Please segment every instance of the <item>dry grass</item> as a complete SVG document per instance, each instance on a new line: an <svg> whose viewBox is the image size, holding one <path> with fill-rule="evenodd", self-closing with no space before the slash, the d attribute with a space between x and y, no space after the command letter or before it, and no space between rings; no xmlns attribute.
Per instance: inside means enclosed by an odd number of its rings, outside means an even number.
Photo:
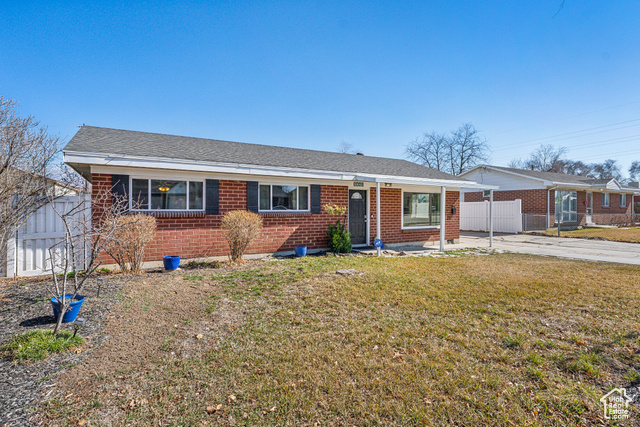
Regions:
<svg viewBox="0 0 640 427"><path fill-rule="evenodd" d="M109 425L404 425L596 425L604 423L597 400L614 386L625 386L638 380L640 369L638 267L572 261L521 255L504 255L437 258L307 258L268 263L255 262L238 270L200 270L170 277L161 276L129 289L124 301L132 301L107 330L117 342L127 332L145 341L144 329L155 322L164 323L165 339L153 335L143 353L119 346L121 364L104 370L104 363L118 346L67 372L58 397L44 407L46 425L75 424L80 420ZM334 274L338 268L354 268L364 274L344 277ZM145 300L130 299L131 295L145 295ZM173 295L181 302L176 306L170 303ZM184 307L192 297L192 307Z"/></svg>
<svg viewBox="0 0 640 427"><path fill-rule="evenodd" d="M588 238L596 238L613 241L636 243L640 243L640 227L634 228L588 228L576 230L565 231L561 231L561 236L565 237ZM551 229L546 232L547 235L557 236L557 229Z"/></svg>

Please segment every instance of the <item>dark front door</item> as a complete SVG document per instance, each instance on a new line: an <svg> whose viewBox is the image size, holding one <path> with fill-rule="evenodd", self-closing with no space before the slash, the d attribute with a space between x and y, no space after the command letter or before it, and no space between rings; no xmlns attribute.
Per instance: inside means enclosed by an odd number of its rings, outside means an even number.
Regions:
<svg viewBox="0 0 640 427"><path fill-rule="evenodd" d="M349 190L349 231L351 235L351 240L352 244L366 244L366 227L367 223L366 202L366 191L362 190Z"/></svg>

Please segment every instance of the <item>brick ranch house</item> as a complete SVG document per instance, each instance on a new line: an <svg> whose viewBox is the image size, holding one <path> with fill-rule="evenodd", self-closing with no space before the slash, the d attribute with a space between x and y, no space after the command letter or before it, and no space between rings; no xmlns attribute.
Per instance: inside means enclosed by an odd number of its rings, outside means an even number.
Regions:
<svg viewBox="0 0 640 427"><path fill-rule="evenodd" d="M640 188L622 185L615 179L603 180L559 173L535 171L487 165L481 165L459 176L482 184L499 186L499 190L494 192L494 201L509 201L521 199L522 212L531 224L535 223L544 228L557 224L559 219L563 223L579 225L594 224L610 224L620 220L620 216L634 215L634 195L640 194ZM463 193L463 202L477 202L489 199L489 191L474 191L468 190Z"/></svg>
<svg viewBox="0 0 640 427"><path fill-rule="evenodd" d="M348 207L347 219L353 245L371 245L378 235L385 244L439 242L459 239L459 198L461 187L484 188L472 182L403 160L177 136L83 126L63 150L64 161L92 183L93 215L102 207L94 205L99 191L111 189L141 203L139 211L157 216L157 237L146 251L146 261L160 261L164 255L179 255L187 260L227 255L228 248L220 227L221 217L231 210L248 210L258 213L263 219L263 233L248 249L249 254L279 253L292 251L295 246L306 246L311 250L328 248L327 226L337 219L324 212L323 205L332 204Z"/></svg>

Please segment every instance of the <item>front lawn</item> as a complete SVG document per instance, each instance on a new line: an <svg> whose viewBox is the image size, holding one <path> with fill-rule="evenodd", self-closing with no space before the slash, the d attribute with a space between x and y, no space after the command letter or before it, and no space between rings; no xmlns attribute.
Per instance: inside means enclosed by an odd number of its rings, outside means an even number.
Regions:
<svg viewBox="0 0 640 427"><path fill-rule="evenodd" d="M598 425L604 422L598 399L613 388L635 385L640 377L640 344L638 318L640 314L639 267L584 262L511 254L431 258L310 257L280 261L257 261L239 269L187 270L177 274L148 276L127 285L125 295L105 329L110 339L95 350L89 359L61 375L54 398L41 408L42 420L49 425L63 424L150 425L495 425ZM345 277L334 272L350 267L360 273Z"/></svg>
<svg viewBox="0 0 640 427"><path fill-rule="evenodd" d="M599 238L605 240L616 241L621 242L640 243L640 227L634 228L586 228L582 229L565 231L561 230L561 236L564 237L589 238ZM551 229L546 231L546 235L557 236L557 229Z"/></svg>

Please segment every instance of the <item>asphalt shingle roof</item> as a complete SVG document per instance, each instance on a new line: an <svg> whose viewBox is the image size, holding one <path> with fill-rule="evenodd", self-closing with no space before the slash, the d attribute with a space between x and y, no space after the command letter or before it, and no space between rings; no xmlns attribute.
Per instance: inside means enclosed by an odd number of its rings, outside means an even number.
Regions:
<svg viewBox="0 0 640 427"><path fill-rule="evenodd" d="M611 180L602 180L586 177L574 175L560 173L535 171L524 169L511 168L491 165L490 167L496 169L520 174L521 175L530 176L534 178L542 179L555 182L564 183L587 184L605 184Z"/></svg>
<svg viewBox="0 0 640 427"><path fill-rule="evenodd" d="M114 155L124 155L185 160L204 161L234 164L318 170L337 172L448 180L465 181L461 178L404 160L282 147L198 138L87 126L83 126L64 148L65 152L99 153Z"/></svg>

